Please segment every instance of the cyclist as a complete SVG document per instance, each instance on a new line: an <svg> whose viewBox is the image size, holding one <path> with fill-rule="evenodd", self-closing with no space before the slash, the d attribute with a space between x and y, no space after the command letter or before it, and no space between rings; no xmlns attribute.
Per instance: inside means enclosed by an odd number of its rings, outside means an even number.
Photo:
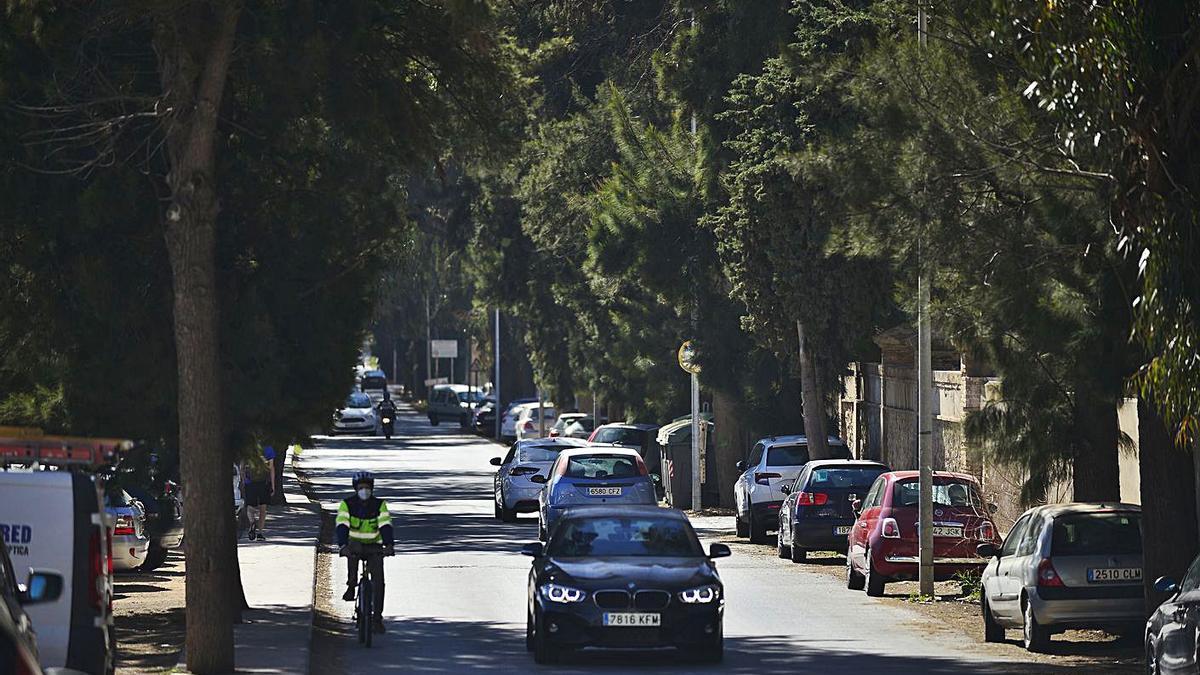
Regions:
<svg viewBox="0 0 1200 675"><path fill-rule="evenodd" d="M336 533L340 554L348 558L347 587L343 600L354 601L360 559L351 548L351 542L359 544L382 544L385 556L394 555L393 529L387 503L373 495L373 475L368 472L359 472L354 474L352 481L355 494L342 501L339 505L336 520ZM374 608L373 631L383 633L382 613L384 598L384 573L382 557L370 556L366 560L373 582Z"/></svg>

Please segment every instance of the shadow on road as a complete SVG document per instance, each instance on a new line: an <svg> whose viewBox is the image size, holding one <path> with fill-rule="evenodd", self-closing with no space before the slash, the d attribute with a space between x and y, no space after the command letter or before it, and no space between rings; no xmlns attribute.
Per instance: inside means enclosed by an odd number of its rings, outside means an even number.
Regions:
<svg viewBox="0 0 1200 675"><path fill-rule="evenodd" d="M328 642L314 653L325 654L324 661L315 662L313 672L356 672L355 662L369 661L371 673L513 673L542 670L564 673L582 672L649 673L688 672L760 673L773 672L927 674L971 673L975 674L1010 673L1102 673L1126 671L1107 670L1094 664L1063 665L959 660L911 655L883 655L854 649L856 644L868 646L870 637L844 639L838 649L806 647L805 640L785 635L727 638L725 661L718 665L695 664L675 652L586 653L569 655L556 666L537 666L524 647L524 629L485 622L412 619L389 624L389 633L379 637L370 652L361 647L348 627L327 622L317 632L316 640Z"/></svg>

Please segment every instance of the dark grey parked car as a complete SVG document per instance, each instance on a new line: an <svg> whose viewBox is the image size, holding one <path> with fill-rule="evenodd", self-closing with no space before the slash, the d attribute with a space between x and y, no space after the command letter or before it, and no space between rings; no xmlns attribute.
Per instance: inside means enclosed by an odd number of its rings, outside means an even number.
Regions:
<svg viewBox="0 0 1200 675"><path fill-rule="evenodd" d="M1171 593L1171 597L1164 601L1151 616L1146 626L1145 645L1147 672L1157 674L1193 674L1200 671L1200 661L1198 657L1200 628L1200 556L1196 557L1180 582L1167 577L1160 577L1154 586L1161 592Z"/></svg>

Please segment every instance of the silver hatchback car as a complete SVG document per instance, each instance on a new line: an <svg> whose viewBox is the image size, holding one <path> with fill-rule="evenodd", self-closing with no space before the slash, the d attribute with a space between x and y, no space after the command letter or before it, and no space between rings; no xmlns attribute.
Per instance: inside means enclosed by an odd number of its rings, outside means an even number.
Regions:
<svg viewBox="0 0 1200 675"><path fill-rule="evenodd" d="M1144 624L1144 605L1141 512L1137 505L1118 503L1076 503L1047 505L1030 509L1017 520L1000 549L990 544L979 544L978 554L991 559L981 575L981 601L985 638L989 642L1003 641L1006 628L1022 628L1024 646L1031 651L1044 651L1052 633L1072 628L1103 628L1140 632Z"/></svg>
<svg viewBox="0 0 1200 675"><path fill-rule="evenodd" d="M492 465L499 467L494 479L494 497L495 517L505 522L515 522L518 513L538 512L538 496L543 488L543 484L531 482L532 477L540 474L545 476L562 450L587 446L586 442L575 438L559 437L521 440L513 444L503 459L496 457L491 460Z"/></svg>

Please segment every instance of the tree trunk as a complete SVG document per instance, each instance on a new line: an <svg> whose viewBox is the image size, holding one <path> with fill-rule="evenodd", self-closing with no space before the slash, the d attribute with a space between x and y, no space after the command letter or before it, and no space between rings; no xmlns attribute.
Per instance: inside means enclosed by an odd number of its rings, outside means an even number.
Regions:
<svg viewBox="0 0 1200 675"><path fill-rule="evenodd" d="M1147 616L1164 600L1165 596L1152 587L1159 576L1172 576L1178 581L1187 569L1197 551L1198 543L1195 476L1192 458L1188 450L1176 446L1168 429L1151 402L1138 400L1138 430L1140 481L1142 513L1144 583Z"/></svg>
<svg viewBox="0 0 1200 675"><path fill-rule="evenodd" d="M218 208L215 184L215 146L217 118L232 53L240 6L232 4L181 11L156 27L154 40L168 117L164 124L169 171L167 179L171 199L165 214L165 237L173 278L174 301L173 306L178 378L179 440L188 542L186 549L186 648L188 670L201 675L230 672L234 669L233 615L230 591L237 583L235 531L230 516L233 497L222 412L216 261L216 221Z"/></svg>
<svg viewBox="0 0 1200 675"><path fill-rule="evenodd" d="M825 459L830 457L827 440L824 398L815 357L806 340L806 333L803 321L798 319L796 323L799 346L798 358L800 367L800 376L805 435L807 436L810 459Z"/></svg>
<svg viewBox="0 0 1200 675"><path fill-rule="evenodd" d="M1073 497L1075 501L1120 501L1119 466L1119 424L1117 406L1109 401L1079 398L1076 404L1076 429L1081 436L1082 448L1076 455L1073 468Z"/></svg>
<svg viewBox="0 0 1200 675"><path fill-rule="evenodd" d="M735 399L719 389L712 389L716 450L715 455L713 479L716 483L719 494L719 506L726 507L733 507L733 486L740 473L735 465L746 457L745 433L741 417L738 413Z"/></svg>

